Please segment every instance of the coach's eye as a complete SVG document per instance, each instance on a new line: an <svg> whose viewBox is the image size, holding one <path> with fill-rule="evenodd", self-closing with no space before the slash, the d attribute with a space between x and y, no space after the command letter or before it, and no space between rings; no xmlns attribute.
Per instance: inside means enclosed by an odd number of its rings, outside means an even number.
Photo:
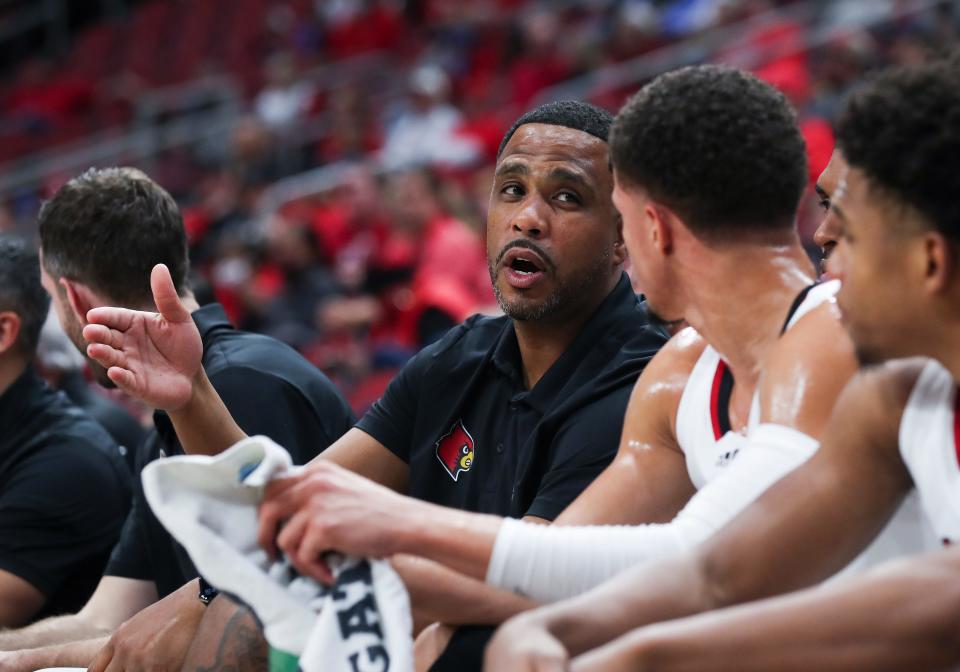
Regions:
<svg viewBox="0 0 960 672"><path fill-rule="evenodd" d="M522 197L524 193L522 188L518 184L512 183L504 186L501 190L501 194L508 196L517 198Z"/></svg>
<svg viewBox="0 0 960 672"><path fill-rule="evenodd" d="M579 196L573 192L567 191L562 191L557 194L556 197L559 200L564 203L576 204L580 204L581 200Z"/></svg>

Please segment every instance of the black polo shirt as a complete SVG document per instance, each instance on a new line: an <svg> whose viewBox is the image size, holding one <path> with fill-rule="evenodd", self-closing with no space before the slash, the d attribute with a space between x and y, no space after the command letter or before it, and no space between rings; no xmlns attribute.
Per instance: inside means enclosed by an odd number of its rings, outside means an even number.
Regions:
<svg viewBox="0 0 960 672"><path fill-rule="evenodd" d="M410 494L417 498L460 509L512 517L535 516L552 521L609 463L617 451L625 411L633 385L644 366L667 339L667 333L651 325L644 302L635 295L625 274L590 318L574 341L532 389L524 388L519 348L512 319L474 316L416 355L389 385L385 393L357 425L410 465Z"/></svg>
<svg viewBox="0 0 960 672"><path fill-rule="evenodd" d="M192 314L203 341L203 365L209 379L240 427L249 435L264 434L289 450L295 464L306 463L352 427L354 417L345 399L321 372L290 347L272 338L232 328L220 304L210 304ZM158 411L154 415L155 429L138 451L133 508L106 570L106 575L154 581L161 599L198 575L184 549L172 539L150 510L143 494L139 476L144 465L159 457L184 454L167 414Z"/></svg>
<svg viewBox="0 0 960 672"><path fill-rule="evenodd" d="M111 549L118 538L129 507L130 490L129 477L118 448L107 432L63 395L50 389L30 366L0 397L0 569L15 575L33 585L48 598L38 617L79 610L96 587Z"/></svg>

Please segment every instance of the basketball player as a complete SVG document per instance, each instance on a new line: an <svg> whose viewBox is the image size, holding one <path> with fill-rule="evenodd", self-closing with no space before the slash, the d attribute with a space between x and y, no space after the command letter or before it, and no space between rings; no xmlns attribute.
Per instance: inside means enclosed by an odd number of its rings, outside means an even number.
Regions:
<svg viewBox="0 0 960 672"><path fill-rule="evenodd" d="M957 390L960 377L960 268L957 263L960 246L960 135L953 120L960 119L960 71L948 61L888 72L854 95L838 126L839 145L849 164L833 202L831 215L842 232L830 265L843 281L839 302L861 363L874 366L857 375L843 394L825 432L821 450L693 553L633 570L580 598L520 617L503 628L488 651L489 670L564 669L568 655L592 649L638 626L750 600L807 585L835 570L867 544L903 497L916 488L928 520L946 546L960 538L960 427ZM942 669L959 661L960 554L950 549L900 563L850 582L828 585L803 593L635 631L576 660L572 669L711 670L869 670Z"/></svg>
<svg viewBox="0 0 960 672"><path fill-rule="evenodd" d="M835 248L839 237L838 227L834 218L830 217L830 207L833 195L836 191L840 178L847 166L842 154L839 150L835 149L828 164L818 177L815 188L819 203L824 213L824 217L813 235L814 242L821 248L823 255L820 269L822 281L833 279L826 267L830 256Z"/></svg>

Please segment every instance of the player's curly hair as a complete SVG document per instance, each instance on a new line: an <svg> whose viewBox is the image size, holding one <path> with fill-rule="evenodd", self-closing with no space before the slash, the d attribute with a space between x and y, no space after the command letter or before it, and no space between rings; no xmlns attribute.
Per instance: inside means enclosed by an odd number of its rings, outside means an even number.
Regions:
<svg viewBox="0 0 960 672"><path fill-rule="evenodd" d="M837 126L838 143L849 164L864 172L871 186L919 211L936 230L956 241L960 241L960 59L955 57L918 66L896 68L883 72L849 98Z"/></svg>
<svg viewBox="0 0 960 672"><path fill-rule="evenodd" d="M808 179L805 145L797 124L796 115L786 98L771 86L743 71L723 66L705 65L683 68L657 77L632 97L618 113L611 132L611 156L618 183L627 189L639 188L678 214L695 234L719 239L765 231L786 230L792 227L799 200Z"/></svg>
<svg viewBox="0 0 960 672"><path fill-rule="evenodd" d="M520 126L533 123L563 126L569 128L582 131L607 142L613 118L609 112L592 104L580 101L559 101L544 104L521 115L506 132L502 140L497 153L498 160L509 141Z"/></svg>

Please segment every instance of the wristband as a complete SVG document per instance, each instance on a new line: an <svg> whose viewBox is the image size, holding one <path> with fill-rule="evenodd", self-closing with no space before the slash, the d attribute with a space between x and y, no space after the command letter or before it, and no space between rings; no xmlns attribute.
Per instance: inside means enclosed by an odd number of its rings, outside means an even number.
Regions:
<svg viewBox="0 0 960 672"><path fill-rule="evenodd" d="M201 576L199 579L199 588L200 588L198 596L199 600L205 605L209 605L210 603L219 593L218 589L217 589L211 585Z"/></svg>

